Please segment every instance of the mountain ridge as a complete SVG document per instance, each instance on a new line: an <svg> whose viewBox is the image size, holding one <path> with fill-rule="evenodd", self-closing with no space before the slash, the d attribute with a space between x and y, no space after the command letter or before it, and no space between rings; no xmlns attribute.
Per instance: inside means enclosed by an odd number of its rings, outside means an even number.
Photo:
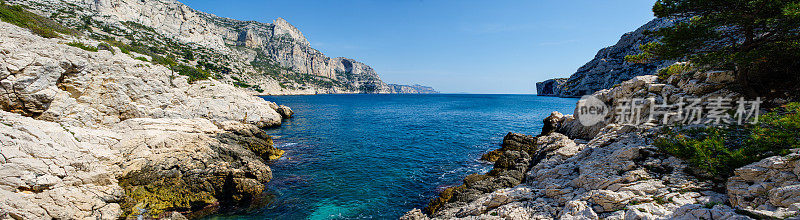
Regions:
<svg viewBox="0 0 800 220"><path fill-rule="evenodd" d="M243 21L219 16L192 8L176 0L146 1L128 0L9 0L8 4L23 5L40 15L48 17L96 40L118 42L129 45L139 45L159 49L142 55L174 57L175 63L203 70L216 79L250 90L253 94L268 95L346 93L404 93L382 81L374 69L365 64L349 58L329 57L313 47L299 29L284 19L279 17L269 23L254 21ZM404 91L412 93L429 93L430 91L417 91L410 86Z"/></svg>
<svg viewBox="0 0 800 220"><path fill-rule="evenodd" d="M595 92L612 87L637 76L650 75L655 74L657 70L675 63L675 61L660 61L652 63L631 63L624 60L624 56L637 54L641 52L639 46L659 39L647 33L665 27L671 26L679 19L665 18L658 18L652 20L633 31L623 34L617 42L613 45L600 49L592 59L577 70L566 79L556 78L536 83L537 90L537 94L543 96L572 97L580 97L584 95L590 95Z"/></svg>

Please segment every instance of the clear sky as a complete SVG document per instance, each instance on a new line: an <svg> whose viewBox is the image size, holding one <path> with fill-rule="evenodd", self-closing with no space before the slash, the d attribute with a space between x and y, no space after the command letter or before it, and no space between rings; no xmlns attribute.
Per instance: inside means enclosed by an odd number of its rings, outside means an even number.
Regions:
<svg viewBox="0 0 800 220"><path fill-rule="evenodd" d="M301 30L314 47L330 57L345 57L352 58L372 66L386 83L429 85L445 93L498 93L535 94L535 82L557 77L567 77L592 58L599 49L614 44L622 34L632 31L654 18L650 9L656 0L528 0L512 1L506 0L482 1L460 0L282 0L278 1L246 0L178 0L196 9L228 18L269 22L280 16Z"/></svg>

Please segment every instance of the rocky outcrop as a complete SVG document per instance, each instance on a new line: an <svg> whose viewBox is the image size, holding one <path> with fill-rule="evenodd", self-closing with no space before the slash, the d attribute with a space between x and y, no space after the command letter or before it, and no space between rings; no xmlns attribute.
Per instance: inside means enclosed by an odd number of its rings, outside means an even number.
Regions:
<svg viewBox="0 0 800 220"><path fill-rule="evenodd" d="M281 118L287 119L293 117L294 113L291 108L288 107L283 105L281 105L275 110L283 117Z"/></svg>
<svg viewBox="0 0 800 220"><path fill-rule="evenodd" d="M189 84L186 77L175 74L168 68L139 61L124 54L107 51L91 52L65 45L68 40L49 39L33 36L27 30L2 22L0 29L4 34L0 49L0 55L4 68L0 69L0 106L3 110L52 121L64 122L74 125L97 127L111 125L130 118L150 117L155 118L193 118L202 117L228 120L243 121L265 127L280 125L280 116L264 101L232 86L214 80L202 81Z"/></svg>
<svg viewBox="0 0 800 220"><path fill-rule="evenodd" d="M431 87L419 85L404 85L392 84L388 84L392 91L392 93L405 94L433 94L440 93Z"/></svg>
<svg viewBox="0 0 800 220"><path fill-rule="evenodd" d="M728 180L727 185L727 191L730 198L730 203L735 207L765 218L776 218L783 219L800 215L800 156L799 149L795 149L795 152L786 156L779 156L771 157L735 170L735 175Z"/></svg>
<svg viewBox="0 0 800 220"><path fill-rule="evenodd" d="M109 39L131 45L143 45L158 49L152 54L140 54L151 56L150 60L173 56L178 63L203 69L216 74L221 81L249 89L252 93L265 94L375 93L387 93L404 92L384 83L371 67L348 58L332 58L313 48L300 30L282 18L277 18L271 23L235 20L197 11L175 0L155 1L123 0L8 0L9 4L23 4L44 17L49 17L96 39Z"/></svg>
<svg viewBox="0 0 800 220"><path fill-rule="evenodd" d="M502 148L486 154L481 158L495 163L493 168L488 174L473 174L465 178L464 183L459 186L446 189L442 193L439 198L434 199L424 210L428 213L433 213L438 216L461 217L483 214L487 211L508 203L512 200L508 198L496 198L492 201L485 201L486 207L481 207L477 209L463 210L460 206L472 202L482 194L494 192L499 189L513 187L520 184L525 179L525 175L531 167L543 160L551 159L565 153L569 154L577 151L576 144L564 136L556 133L549 135L535 138L521 134L509 133L503 140ZM564 150L555 152L563 148Z"/></svg>
<svg viewBox="0 0 800 220"><path fill-rule="evenodd" d="M207 80L188 83L187 76L176 75L169 68L137 60L113 47L110 51L90 52L64 44L73 41L94 42L86 38L47 39L36 36L27 30L0 21L0 182L0 218L29 219L117 219L121 217L167 217L178 218L183 214L208 213L221 206L246 207L264 203L263 184L271 179L271 171L265 161L279 158L284 152L273 147L271 138L260 128L280 125L282 116L271 107L277 105L251 95L239 88L214 80Z"/></svg>
<svg viewBox="0 0 800 220"><path fill-rule="evenodd" d="M653 63L631 63L624 60L625 55L634 55L640 53L639 46L653 41L658 40L653 36L647 35L646 32L655 30L673 25L677 20L669 18L659 18L651 21L634 31L623 35L619 41L614 45L600 50L593 59L580 68L565 81L561 83L560 79L549 80L537 84L537 94L544 96L573 97L579 97L585 95L589 95L597 91L611 88L616 85L628 80L636 76L651 75L655 74L658 69L663 68L675 62L673 61L661 61Z"/></svg>
<svg viewBox="0 0 800 220"><path fill-rule="evenodd" d="M738 169L735 176L727 184L727 191L720 189L720 184L696 177L685 161L664 153L652 144L660 129L655 123L633 125L617 124L615 113L608 115L604 121L593 127L584 127L572 116L555 112L545 119L542 132L538 137L516 134L507 134L500 149L485 154L482 159L495 162L493 170L486 174L474 174L467 177L462 185L446 189L423 210L412 210L401 219L709 219L748 219L752 216L773 217L786 217L796 215L797 175L796 154L784 157L775 157ZM613 88L595 92L593 96L611 106L610 112L616 112L626 98L652 98L656 101L669 100L673 102L680 98L699 98L707 100L711 97L725 97L734 100L741 95L725 89L730 72L691 72L671 76L663 82L658 81L656 76L638 76ZM642 109L646 111L653 103L645 99ZM640 119L646 122L647 112L643 112ZM751 214L747 216L736 210L745 210Z"/></svg>
<svg viewBox="0 0 800 220"><path fill-rule="evenodd" d="M713 192L711 183L696 179L687 173L685 163L676 158L662 154L648 142L646 132L631 126L621 126L611 125L602 130L596 138L586 143L578 143L558 133L537 137L537 145L531 147L540 150L549 149L525 172L523 184L491 191L474 191L468 196L453 194L448 201L430 215L417 211L408 212L405 219L448 219L452 218L475 219L659 219L671 218L686 219L707 218L744 219L748 217L737 214L729 207L722 205L727 198L724 194ZM513 153L497 160L495 167L502 161L526 161L517 159ZM466 186L470 178L465 179Z"/></svg>
<svg viewBox="0 0 800 220"><path fill-rule="evenodd" d="M537 93L537 95L542 96L556 96L556 94L560 94L562 93L561 88L568 78L555 78L557 79L552 79L541 82L536 83Z"/></svg>
<svg viewBox="0 0 800 220"><path fill-rule="evenodd" d="M122 214L120 203L125 197L124 191L117 183L116 174L120 171L119 167L111 165L123 160L119 154L111 150L110 145L100 142L105 140L113 140L114 134L99 138L95 141L82 141L67 127L54 122L41 121L0 110L0 142L3 146L0 150L0 198L0 218L29 219L83 219L93 217L101 219L115 219Z"/></svg>

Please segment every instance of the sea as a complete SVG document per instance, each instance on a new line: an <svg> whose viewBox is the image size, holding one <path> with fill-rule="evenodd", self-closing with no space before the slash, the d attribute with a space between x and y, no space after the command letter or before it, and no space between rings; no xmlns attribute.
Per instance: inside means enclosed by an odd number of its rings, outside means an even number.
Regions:
<svg viewBox="0 0 800 220"><path fill-rule="evenodd" d="M526 95L434 94L412 95L408 94L350 94L344 95L282 96L264 96L263 99L292 107L295 117L284 121L280 127L267 130L277 147L286 151L283 158L269 163L274 178L266 184L267 192L272 198L266 207L245 212L217 214L206 219L396 219L411 209L422 208L444 188L459 185L464 177L472 173L485 173L491 169L492 164L479 160L482 154L498 148L504 136L509 132L536 135L540 133L544 118L554 111L572 115L577 99L572 99Z"/></svg>

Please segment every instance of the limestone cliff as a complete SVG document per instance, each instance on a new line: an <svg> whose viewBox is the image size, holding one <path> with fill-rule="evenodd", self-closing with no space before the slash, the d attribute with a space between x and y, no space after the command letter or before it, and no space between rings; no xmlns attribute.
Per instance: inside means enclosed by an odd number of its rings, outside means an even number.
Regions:
<svg viewBox="0 0 800 220"><path fill-rule="evenodd" d="M644 64L626 62L623 58L627 55L632 55L640 53L639 46L653 41L658 40L653 36L648 36L645 32L657 30L661 28L671 26L677 20L665 18L659 18L651 21L632 32L624 34L615 45L601 49L593 59L580 68L565 81L557 80L560 83L550 80L537 84L538 95L547 96L570 97L579 97L585 95L589 95L597 91L610 88L636 76L649 75L655 74L657 70L675 62L672 61L662 61Z"/></svg>
<svg viewBox="0 0 800 220"><path fill-rule="evenodd" d="M208 212L220 207L247 207L265 202L264 185L272 176L266 161L279 158L283 152L272 146L272 140L260 127L278 126L290 110L249 94L244 90L213 79L190 82L190 76L181 76L164 66L137 59L115 47L109 47L99 50L73 43L78 42L97 46L100 42L83 37L66 35L61 38L43 38L26 29L0 21L0 198L0 219L117 219L127 217L157 217L165 215L179 216L176 212L191 215L200 211Z"/></svg>
<svg viewBox="0 0 800 220"><path fill-rule="evenodd" d="M175 0L144 1L130 0L9 0L9 4L24 5L40 15L51 18L92 38L116 46L123 45L130 46L134 56L148 55L152 62L169 61L207 72L206 76L244 88L259 94L307 94L330 93L392 93L401 92L384 83L373 69L365 64L346 58L332 58L313 48L300 30L282 18L277 18L271 23L235 20L197 11Z"/></svg>
<svg viewBox="0 0 800 220"><path fill-rule="evenodd" d="M388 84L388 86L392 89L392 93L414 94L431 94L440 93L437 91L431 87L424 86L420 85L404 85L392 84Z"/></svg>
<svg viewBox="0 0 800 220"><path fill-rule="evenodd" d="M537 91L537 95L542 96L557 96L555 95L562 93L561 89L563 84L569 79L567 78L559 78L555 79L552 79L541 82L536 83Z"/></svg>

